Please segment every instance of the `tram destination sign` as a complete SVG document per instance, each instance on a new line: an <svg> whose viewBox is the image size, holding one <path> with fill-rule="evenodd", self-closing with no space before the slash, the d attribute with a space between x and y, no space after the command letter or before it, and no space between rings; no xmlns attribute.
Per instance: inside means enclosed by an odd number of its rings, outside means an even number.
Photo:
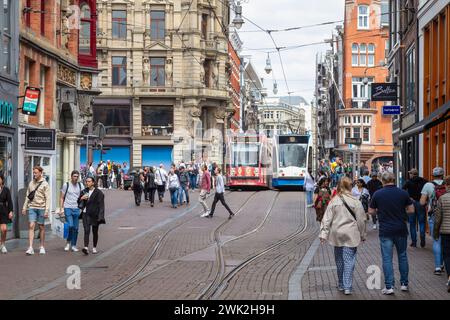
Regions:
<svg viewBox="0 0 450 320"><path fill-rule="evenodd" d="M393 101L397 100L397 84L395 83L372 83L371 86L371 101Z"/></svg>
<svg viewBox="0 0 450 320"><path fill-rule="evenodd" d="M51 129L25 129L25 149L36 150L55 150L55 130Z"/></svg>
<svg viewBox="0 0 450 320"><path fill-rule="evenodd" d="M360 145L362 144L362 139L360 138L345 138L345 144L349 144Z"/></svg>

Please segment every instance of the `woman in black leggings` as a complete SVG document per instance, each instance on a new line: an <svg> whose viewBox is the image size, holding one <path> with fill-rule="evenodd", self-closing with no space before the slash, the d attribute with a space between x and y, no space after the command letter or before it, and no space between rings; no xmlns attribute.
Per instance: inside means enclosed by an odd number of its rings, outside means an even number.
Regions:
<svg viewBox="0 0 450 320"><path fill-rule="evenodd" d="M95 185L94 179L89 177L85 181L87 188L81 193L79 201L80 206L83 208L82 212L82 217L84 229L84 247L82 251L85 255L89 255L89 239L91 227L92 227L93 237L93 246L92 253L96 255L97 251L98 235L99 225L105 223L104 212L104 195Z"/></svg>

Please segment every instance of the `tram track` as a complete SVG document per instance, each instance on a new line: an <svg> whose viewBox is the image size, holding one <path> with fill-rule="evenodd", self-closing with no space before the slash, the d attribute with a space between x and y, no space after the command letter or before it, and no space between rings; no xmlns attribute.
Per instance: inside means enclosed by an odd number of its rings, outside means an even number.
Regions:
<svg viewBox="0 0 450 320"><path fill-rule="evenodd" d="M101 291L102 292L91 299L96 300L105 300L117 298L133 287L133 285L154 273L171 265L183 258L196 252L206 249L209 245L200 249L177 258L158 267L152 270L145 272L144 271L152 262L162 244L168 235L180 227L199 217L195 216L170 228L161 236L153 247L153 249L149 256L145 258L144 262L141 265L134 273L115 285L109 287ZM238 209L236 216L240 213L245 206L257 192L253 192ZM212 238L215 238L216 231L226 225L230 220L227 219L218 226L211 232Z"/></svg>
<svg viewBox="0 0 450 320"><path fill-rule="evenodd" d="M258 227L247 233L224 242L218 247L216 259L219 267L214 279L208 287L197 298L197 300L204 300L217 299L220 295L227 287L230 281L234 277L247 266L259 258L288 243L304 233L308 227L308 211L304 208L303 226L300 225L294 233L292 233L286 237L248 257L236 266L225 275L225 258L223 257L222 248L225 244L236 240L244 238L260 230L264 225L274 206L279 194L278 194L267 211L264 219ZM300 243L306 242L307 238L300 240ZM220 239L216 243L220 244Z"/></svg>

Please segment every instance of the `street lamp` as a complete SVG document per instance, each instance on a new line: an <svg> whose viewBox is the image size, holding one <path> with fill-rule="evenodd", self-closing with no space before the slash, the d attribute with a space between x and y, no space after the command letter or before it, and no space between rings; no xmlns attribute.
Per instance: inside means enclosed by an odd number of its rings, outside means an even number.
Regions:
<svg viewBox="0 0 450 320"><path fill-rule="evenodd" d="M366 67L364 73L363 84L366 85L369 83L369 80L367 76L366 75L368 69L376 68L385 67L386 65L385 61L381 60L379 63L379 65L370 67Z"/></svg>
<svg viewBox="0 0 450 320"><path fill-rule="evenodd" d="M232 22L234 26L238 29L240 29L244 23L244 21L242 17L242 7L239 0L238 2L237 0L237 5L235 5L235 16Z"/></svg>
<svg viewBox="0 0 450 320"><path fill-rule="evenodd" d="M276 95L278 92L277 84L276 81L273 83L273 93Z"/></svg>
<svg viewBox="0 0 450 320"><path fill-rule="evenodd" d="M268 74L270 74L272 70L270 58L269 53L267 55L266 63L265 72Z"/></svg>

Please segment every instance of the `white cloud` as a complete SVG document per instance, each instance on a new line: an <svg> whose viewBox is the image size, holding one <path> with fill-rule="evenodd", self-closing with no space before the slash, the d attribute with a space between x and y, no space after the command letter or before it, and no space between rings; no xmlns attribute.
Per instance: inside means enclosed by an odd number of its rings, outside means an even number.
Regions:
<svg viewBox="0 0 450 320"><path fill-rule="evenodd" d="M243 9L243 16L251 20L263 28L271 30L316 24L324 22L342 20L344 16L344 0L250 0L246 3L242 3ZM302 95L307 101L311 101L313 97L315 74L315 61L316 53L325 51L329 48L329 44L321 44L319 45L309 46L293 50L281 51L282 58L286 74L289 90L294 92L293 95ZM261 32L244 32L258 28L246 20L239 32L240 37L244 43L243 55L252 55L251 60L258 72L260 77L264 77L269 94L272 94L273 76L278 83L279 95L287 95L288 90L285 83L279 58L277 53L271 53L271 59L273 74L267 75L264 70L267 53L263 51L254 51L245 49L274 48L274 44L267 33ZM278 47L293 46L318 42L331 38L332 31L337 24L296 30L288 32L272 33ZM265 51L274 51L274 49Z"/></svg>

